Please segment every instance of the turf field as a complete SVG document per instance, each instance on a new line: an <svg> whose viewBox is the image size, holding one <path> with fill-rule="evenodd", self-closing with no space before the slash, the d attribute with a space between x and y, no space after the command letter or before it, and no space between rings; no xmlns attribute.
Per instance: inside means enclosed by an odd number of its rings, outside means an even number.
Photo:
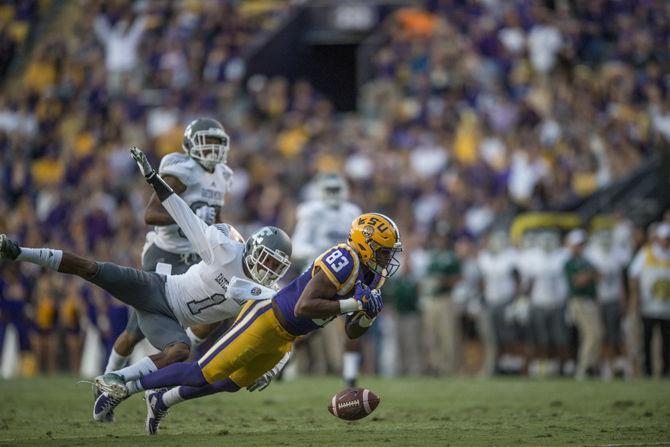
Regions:
<svg viewBox="0 0 670 447"><path fill-rule="evenodd" d="M512 379L366 379L362 382L381 396L380 406L371 416L356 423L347 423L334 418L326 409L330 397L343 386L336 378L309 378L287 383L277 383L261 393L241 392L209 397L177 406L163 422L161 434L152 439L144 434L145 403L138 394L118 408L116 424L105 425L91 421L90 391L87 385L77 385L75 378L59 377L28 380L0 381L0 445L78 446L82 445L241 446L330 446L357 445L373 446L530 445L670 445L670 381L640 381L629 383L575 382L570 380L540 381Z"/></svg>

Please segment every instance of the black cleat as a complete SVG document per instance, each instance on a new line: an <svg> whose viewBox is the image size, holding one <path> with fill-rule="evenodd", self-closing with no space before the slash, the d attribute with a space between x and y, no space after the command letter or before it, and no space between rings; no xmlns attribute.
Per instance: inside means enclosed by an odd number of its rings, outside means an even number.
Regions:
<svg viewBox="0 0 670 447"><path fill-rule="evenodd" d="M0 260L15 260L18 256L20 254L21 250L17 242L10 239L4 234L0 234Z"/></svg>

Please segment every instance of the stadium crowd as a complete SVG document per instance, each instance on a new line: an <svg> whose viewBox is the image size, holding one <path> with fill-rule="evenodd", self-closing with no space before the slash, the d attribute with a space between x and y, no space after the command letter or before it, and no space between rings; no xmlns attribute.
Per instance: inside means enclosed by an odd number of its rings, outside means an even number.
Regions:
<svg viewBox="0 0 670 447"><path fill-rule="evenodd" d="M574 334L561 319L570 294L600 299L601 276L583 281L598 291L571 290L565 265L586 241L583 233L572 233L564 243L557 234L545 233L521 248L528 256L515 256L495 227L501 215L560 208L635 170L644 159L670 140L670 86L664 68L669 65L670 11L663 1L555 1L551 9L541 2L435 1L420 9L402 9L383 28L385 39L375 54L371 79L362 88L359 112L341 115L307 81L245 76L244 51L259 36L273 28L292 2L270 2L261 10L248 11L234 2L95 2L38 42L20 82L0 93L0 228L29 246L69 247L75 251L137 268L146 228L141 219L149 194L126 150L131 143L140 146L156 158L179 149L184 125L196 116L214 116L224 124L232 139L229 163L236 174L223 216L244 234L264 223L292 230L295 210L312 176L323 171L341 171L351 183L351 199L366 210L378 210L396 218L406 247L403 274L388 283L388 309L376 333L368 338L367 371L446 374L468 371L468 341L474 337L484 342L483 374L512 369L541 374L577 358L575 370L581 377L593 371L600 349L582 347L577 357ZM2 325L16 326L23 351L33 351L43 372L63 368L61 352L68 352L69 369L77 372L85 326L97 327L109 344L123 328L126 308L97 289L26 266L1 265ZM583 341L606 339L605 354L613 369L620 354L638 355L636 332L644 332L645 372L649 372L650 321L636 329L634 319L628 319L633 346L625 350L620 323L611 339L611 319L593 336L584 330L596 326L593 319L582 325L580 317L592 311L569 305L569 311ZM623 216L610 236L593 235L593 248L608 237L616 247L628 247L621 257L621 271L645 241ZM670 365L669 316L642 316L662 322L666 376ZM545 250L555 262L539 273L532 270L537 250ZM667 240L665 225L649 232L649 243ZM487 286L488 275L505 278L508 288ZM530 258L531 274L518 262ZM507 260L491 263L503 251Z"/></svg>

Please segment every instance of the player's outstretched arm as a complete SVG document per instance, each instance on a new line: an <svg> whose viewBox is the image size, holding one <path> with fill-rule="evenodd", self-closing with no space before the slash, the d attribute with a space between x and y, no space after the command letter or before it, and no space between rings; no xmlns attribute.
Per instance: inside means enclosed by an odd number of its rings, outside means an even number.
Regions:
<svg viewBox="0 0 670 447"><path fill-rule="evenodd" d="M192 243L195 250L205 262L211 263L213 258L211 251L210 245L206 236L206 231L208 227L190 208L155 171L149 162L145 154L137 147L131 146L130 151L132 156L146 180L154 189L158 198L163 206L185 234L188 240Z"/></svg>
<svg viewBox="0 0 670 447"><path fill-rule="evenodd" d="M322 270L318 270L308 283L299 298L294 309L294 313L297 318L312 319L320 319L327 318L338 315L342 312L340 305L340 300L334 299L337 294L337 289Z"/></svg>

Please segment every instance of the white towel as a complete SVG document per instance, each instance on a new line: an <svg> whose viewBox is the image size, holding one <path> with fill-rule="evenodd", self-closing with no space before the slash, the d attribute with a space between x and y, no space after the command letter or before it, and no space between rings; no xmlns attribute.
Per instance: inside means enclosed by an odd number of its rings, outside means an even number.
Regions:
<svg viewBox="0 0 670 447"><path fill-rule="evenodd" d="M233 277L230 281L226 293L226 298L238 301L249 300L264 300L273 298L277 292L271 288L265 287L249 280L237 277Z"/></svg>

